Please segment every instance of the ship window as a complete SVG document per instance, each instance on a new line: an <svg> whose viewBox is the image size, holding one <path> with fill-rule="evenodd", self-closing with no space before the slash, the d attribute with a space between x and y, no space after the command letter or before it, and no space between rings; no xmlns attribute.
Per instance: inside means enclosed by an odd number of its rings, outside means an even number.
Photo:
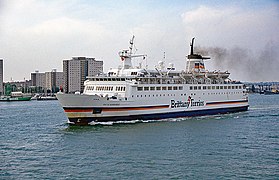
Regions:
<svg viewBox="0 0 279 180"><path fill-rule="evenodd" d="M220 86L220 89L223 89L223 86Z"/></svg>
<svg viewBox="0 0 279 180"><path fill-rule="evenodd" d="M143 87L138 87L137 89L138 91L142 91L143 89Z"/></svg>
<svg viewBox="0 0 279 180"><path fill-rule="evenodd" d="M198 86L198 90L201 90L201 86Z"/></svg>
<svg viewBox="0 0 279 180"><path fill-rule="evenodd" d="M161 87L156 87L156 90L161 90Z"/></svg>
<svg viewBox="0 0 279 180"><path fill-rule="evenodd" d="M224 86L224 89L227 89L227 86Z"/></svg>
<svg viewBox="0 0 279 180"><path fill-rule="evenodd" d="M183 87L181 86L179 86L179 90L183 90Z"/></svg>
<svg viewBox="0 0 279 180"><path fill-rule="evenodd" d="M167 87L163 86L165 87L162 87L162 90L167 90Z"/></svg>
<svg viewBox="0 0 279 180"><path fill-rule="evenodd" d="M144 87L144 91L149 91L149 87Z"/></svg>
<svg viewBox="0 0 279 180"><path fill-rule="evenodd" d="M232 89L235 89L235 86L232 86Z"/></svg>
<svg viewBox="0 0 279 180"><path fill-rule="evenodd" d="M219 89L219 86L216 86L216 89Z"/></svg>
<svg viewBox="0 0 279 180"><path fill-rule="evenodd" d="M126 89L126 87L123 87L123 91L127 90Z"/></svg>
<svg viewBox="0 0 279 180"><path fill-rule="evenodd" d="M125 78L121 78L121 81L125 81Z"/></svg>
<svg viewBox="0 0 279 180"><path fill-rule="evenodd" d="M241 85L240 87L239 85L239 89L242 89Z"/></svg>
<svg viewBox="0 0 279 180"><path fill-rule="evenodd" d="M168 90L172 90L172 86L170 86L169 85Z"/></svg>
<svg viewBox="0 0 279 180"><path fill-rule="evenodd" d="M197 86L194 86L194 90L197 90Z"/></svg>
<svg viewBox="0 0 279 180"><path fill-rule="evenodd" d="M190 90L193 90L193 88L194 87L190 86Z"/></svg>
<svg viewBox="0 0 279 180"><path fill-rule="evenodd" d="M150 90L153 91L155 90L155 87L150 87Z"/></svg>
<svg viewBox="0 0 279 180"><path fill-rule="evenodd" d="M178 90L178 88L179 87L175 86L174 85L173 90Z"/></svg>
<svg viewBox="0 0 279 180"><path fill-rule="evenodd" d="M203 90L206 90L206 86L203 86Z"/></svg>
<svg viewBox="0 0 279 180"><path fill-rule="evenodd" d="M102 109L98 108L94 108L92 113L95 114L100 114L102 111Z"/></svg>
<svg viewBox="0 0 279 180"><path fill-rule="evenodd" d="M231 89L231 86L228 86L228 89Z"/></svg>
<svg viewBox="0 0 279 180"><path fill-rule="evenodd" d="M211 86L208 86L209 91L211 88Z"/></svg>

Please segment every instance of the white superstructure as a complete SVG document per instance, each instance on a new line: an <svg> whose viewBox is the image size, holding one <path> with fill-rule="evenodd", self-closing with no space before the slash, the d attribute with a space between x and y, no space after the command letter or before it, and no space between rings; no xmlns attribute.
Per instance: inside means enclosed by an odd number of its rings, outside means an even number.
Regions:
<svg viewBox="0 0 279 180"><path fill-rule="evenodd" d="M244 111L248 109L248 97L243 84L230 81L228 72L210 72L205 69L204 60L209 58L193 53L194 39L192 39L190 56L189 54L185 71L177 71L171 63L166 68L163 62L159 62L155 69L151 70L139 67L135 69L132 63L132 58L137 57L145 58L147 55L135 55L132 53L134 36L130 42L129 50L124 50L118 53L123 63L121 68L113 69L109 70L106 75L90 77L84 82L85 88L83 93L69 94L58 93L57 97L61 104L71 124L88 124L96 122L117 121L122 121L138 119L140 120L153 119L151 120L166 118L206 115L231 112Z"/></svg>

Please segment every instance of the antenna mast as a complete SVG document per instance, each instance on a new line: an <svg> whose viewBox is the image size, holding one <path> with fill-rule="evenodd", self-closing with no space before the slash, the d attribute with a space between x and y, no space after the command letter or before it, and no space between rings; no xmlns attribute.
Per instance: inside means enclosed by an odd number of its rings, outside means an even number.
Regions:
<svg viewBox="0 0 279 180"><path fill-rule="evenodd" d="M130 51L130 55L132 55L132 52L134 41L135 36L133 35L132 39L130 41L130 48L129 46Z"/></svg>

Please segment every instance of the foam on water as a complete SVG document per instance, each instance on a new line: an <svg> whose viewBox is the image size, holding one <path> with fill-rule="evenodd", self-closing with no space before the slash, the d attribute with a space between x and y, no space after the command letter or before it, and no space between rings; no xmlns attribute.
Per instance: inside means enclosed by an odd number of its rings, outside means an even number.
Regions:
<svg viewBox="0 0 279 180"><path fill-rule="evenodd" d="M177 122L189 119L190 118L169 118L167 119L161 119L151 120L153 119L147 120L142 120L136 119L138 120L120 121L122 120L118 121L114 121L100 122L91 122L88 124L92 126L96 125L100 125L109 126L116 124L128 124L143 123L147 123L164 122Z"/></svg>

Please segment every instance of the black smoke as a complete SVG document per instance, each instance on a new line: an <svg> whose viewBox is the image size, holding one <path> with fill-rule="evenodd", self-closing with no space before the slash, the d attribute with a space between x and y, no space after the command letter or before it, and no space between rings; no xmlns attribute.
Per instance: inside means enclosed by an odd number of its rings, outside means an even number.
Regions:
<svg viewBox="0 0 279 180"><path fill-rule="evenodd" d="M238 76L239 80L252 81L279 81L279 49L271 42L267 43L263 49L257 52L253 52L248 49L236 47L229 49L218 47L195 47L195 52L204 56L210 56L217 71L218 70L228 70L232 75Z"/></svg>

